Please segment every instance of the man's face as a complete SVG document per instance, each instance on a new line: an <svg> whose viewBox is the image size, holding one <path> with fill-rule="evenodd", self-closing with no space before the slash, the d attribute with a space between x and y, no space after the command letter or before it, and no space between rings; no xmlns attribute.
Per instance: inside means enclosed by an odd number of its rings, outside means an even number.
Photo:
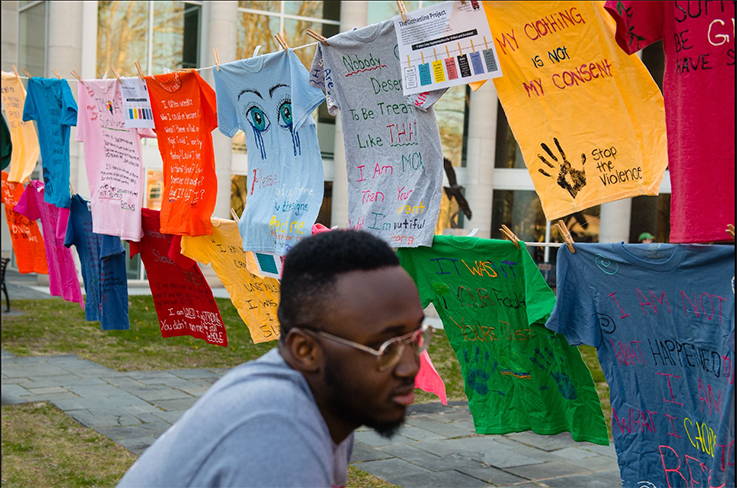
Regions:
<svg viewBox="0 0 737 488"><path fill-rule="evenodd" d="M382 433L389 434L403 422L407 407L414 399L414 379L419 369L419 359L410 347L406 347L397 364L383 371L378 370L376 356L322 337L320 341L325 353L324 381L328 389L327 407L337 415L352 423L367 425ZM385 341L415 331L421 326L424 316L416 286L407 273L399 265L370 271L357 271L340 275L337 280L335 296L328 300L321 330L378 350Z"/></svg>

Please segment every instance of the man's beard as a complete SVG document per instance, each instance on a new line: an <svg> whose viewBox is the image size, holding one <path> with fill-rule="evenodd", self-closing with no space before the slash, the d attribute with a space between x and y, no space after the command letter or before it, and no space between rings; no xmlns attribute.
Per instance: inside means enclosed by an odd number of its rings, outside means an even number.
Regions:
<svg viewBox="0 0 737 488"><path fill-rule="evenodd" d="M387 438L393 437L405 422L405 418L403 417L397 421L385 422L372 418L367 415L363 416L355 412L347 401L353 394L348 382L334 362L329 357L326 362L324 378L325 382L333 391L333 396L332 401L337 411L338 411L352 422L367 426L373 429L381 436Z"/></svg>

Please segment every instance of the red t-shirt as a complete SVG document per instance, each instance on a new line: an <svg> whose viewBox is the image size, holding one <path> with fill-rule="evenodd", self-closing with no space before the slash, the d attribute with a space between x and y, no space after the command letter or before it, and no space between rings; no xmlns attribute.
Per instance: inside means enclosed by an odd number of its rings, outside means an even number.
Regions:
<svg viewBox="0 0 737 488"><path fill-rule="evenodd" d="M160 211L142 208L142 222L143 236L140 242L129 241L131 257L140 253L146 270L155 307L159 320L162 337L168 337L188 335L202 339L211 344L227 346L227 337L225 328L212 292L201 271L194 261L181 255L181 263L192 262L187 269L176 263L168 257L172 243L172 235L160 233Z"/></svg>
<svg viewBox="0 0 737 488"><path fill-rule="evenodd" d="M8 172L2 171L2 202L5 206L6 219L9 227L12 246L15 254L18 271L23 274L28 273L48 274L45 246L36 221L32 221L13 210L24 192L24 186L20 183L7 181Z"/></svg>
<svg viewBox="0 0 737 488"><path fill-rule="evenodd" d="M730 239L725 227L735 221L735 87L734 2L654 1L609 1L604 5L617 22L616 40L622 49L631 54L662 38L665 55L665 67L663 87L666 116L669 163L672 189L670 242L691 243L721 241Z"/></svg>
<svg viewBox="0 0 737 488"><path fill-rule="evenodd" d="M215 207L217 192L217 182L211 132L217 127L216 100L215 92L196 71L188 71L145 77L150 97L159 147L163 162L165 188L161 212L161 232L166 234L189 235L212 235L210 218Z"/></svg>

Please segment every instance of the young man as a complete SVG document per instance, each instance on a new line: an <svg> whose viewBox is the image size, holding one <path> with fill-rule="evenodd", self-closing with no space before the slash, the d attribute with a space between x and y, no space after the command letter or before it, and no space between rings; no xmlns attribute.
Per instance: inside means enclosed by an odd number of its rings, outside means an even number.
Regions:
<svg viewBox="0 0 737 488"><path fill-rule="evenodd" d="M346 481L354 430L364 424L390 437L403 422L407 408L414 400L414 379L419 369L419 353L428 346L432 330L423 324L424 316L416 286L386 243L366 232L349 230L320 233L301 242L290 251L284 263L278 314L282 329L278 348L229 372L147 450L122 479L118 487L177 486L261 487L276 486L341 487Z"/></svg>

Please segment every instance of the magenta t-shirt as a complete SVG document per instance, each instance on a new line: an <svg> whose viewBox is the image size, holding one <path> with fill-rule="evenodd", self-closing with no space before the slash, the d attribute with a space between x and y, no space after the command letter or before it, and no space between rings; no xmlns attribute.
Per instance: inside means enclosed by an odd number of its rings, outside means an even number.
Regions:
<svg viewBox="0 0 737 488"><path fill-rule="evenodd" d="M676 243L702 243L731 239L724 229L735 221L735 81L734 2L667 1L609 1L604 5L617 22L616 40L622 49L631 54L662 38L665 55L665 67L663 87L667 128L669 164L672 188L670 241Z"/></svg>
<svg viewBox="0 0 737 488"><path fill-rule="evenodd" d="M80 284L72 253L69 249L64 246L64 234L66 230L66 218L60 220L60 209L55 206L44 201L44 184L39 181L31 181L26 188L14 210L33 221L40 218L45 244L46 255L49 274L49 286L51 295L61 297L67 301L79 303L84 309L84 300L82 296ZM68 217L69 209L65 209L64 216ZM57 237L61 233L61 238Z"/></svg>

